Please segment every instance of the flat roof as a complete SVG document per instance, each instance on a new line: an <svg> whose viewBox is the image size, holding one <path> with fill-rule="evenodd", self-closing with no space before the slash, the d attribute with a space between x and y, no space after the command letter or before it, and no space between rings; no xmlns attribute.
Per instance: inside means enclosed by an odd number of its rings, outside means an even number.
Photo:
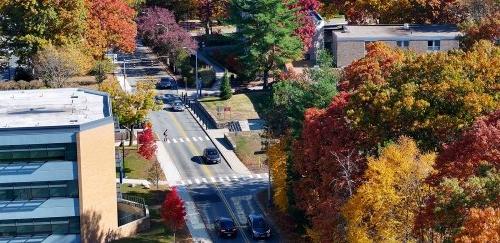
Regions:
<svg viewBox="0 0 500 243"><path fill-rule="evenodd" d="M409 29L404 29L403 25L347 25L343 27L348 30L334 31L333 33L339 41L346 40L415 40L456 39L460 34L457 25L409 25Z"/></svg>
<svg viewBox="0 0 500 243"><path fill-rule="evenodd" d="M76 88L64 88L60 89L15 90L0 91L0 129L7 128L22 128L62 126L81 125L90 122L102 119L111 115L109 99L107 94L99 92Z"/></svg>

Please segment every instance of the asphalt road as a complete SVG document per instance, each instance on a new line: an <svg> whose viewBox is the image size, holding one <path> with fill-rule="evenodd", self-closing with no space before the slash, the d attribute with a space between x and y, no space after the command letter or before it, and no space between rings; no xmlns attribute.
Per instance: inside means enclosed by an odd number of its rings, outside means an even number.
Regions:
<svg viewBox="0 0 500 243"><path fill-rule="evenodd" d="M263 178L253 178L226 180L221 179L226 178L233 178L236 174L223 159L219 164L212 165L202 164L201 156L204 148L215 147L203 130L187 110L182 112L172 112L167 104L163 110L149 113L149 119L153 124L153 128L158 137L163 140L163 132L168 129L168 139L163 144L180 173L183 180L187 181L208 182L212 178L221 178L215 182L186 184L186 188L192 197L197 208L214 242L255 242L251 238L246 226L246 216L251 213L262 213L254 195L259 191L267 188L267 180ZM170 76L168 72L164 71L161 65L153 54L146 48L139 44L135 53L131 55L118 55L118 63L124 63L128 79L133 88L137 82L147 78L159 78ZM237 237L233 239L222 239L215 235L213 221L220 216L232 218L239 228ZM168 94L166 101L173 99L178 92L177 90L157 91L161 95ZM272 230L273 237L261 242L279 242L279 236Z"/></svg>
<svg viewBox="0 0 500 243"><path fill-rule="evenodd" d="M207 183L187 185L188 190L214 242L253 242L245 224L247 215L251 213L262 213L254 195L259 191L267 188L267 182L264 178L260 179L254 178L242 180ZM203 164L201 158L203 149L216 146L207 138L205 133L188 111L178 112L170 111L168 104L164 110L150 113L150 117L155 133L163 140L163 132L168 129L168 139L163 144L179 171L183 179L196 180L201 181L208 178L231 177L236 174L227 164L226 160L214 165ZM221 239L215 234L213 223L216 218L221 216L232 218L239 227L239 231L235 239ZM273 235L273 238L261 242L279 242L279 236Z"/></svg>

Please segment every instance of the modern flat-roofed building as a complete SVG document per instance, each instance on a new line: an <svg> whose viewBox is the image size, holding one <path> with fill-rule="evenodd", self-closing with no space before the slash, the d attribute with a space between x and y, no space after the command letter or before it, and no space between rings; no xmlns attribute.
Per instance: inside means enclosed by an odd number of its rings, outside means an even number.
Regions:
<svg viewBox="0 0 500 243"><path fill-rule="evenodd" d="M418 53L438 51L444 51L459 48L459 39L460 33L456 25L411 25L407 24L401 25L330 25L326 24L324 28L324 44L325 48L330 49L334 57L337 67L342 67L348 65L355 60L364 57L366 50L366 45L371 42L380 41L392 46L412 50Z"/></svg>
<svg viewBox="0 0 500 243"><path fill-rule="evenodd" d="M51 89L0 91L0 242L19 239L23 242L40 239L44 242L103 242L106 237L112 238L119 234L116 177L114 126L109 95L99 92L73 88L66 89Z"/></svg>

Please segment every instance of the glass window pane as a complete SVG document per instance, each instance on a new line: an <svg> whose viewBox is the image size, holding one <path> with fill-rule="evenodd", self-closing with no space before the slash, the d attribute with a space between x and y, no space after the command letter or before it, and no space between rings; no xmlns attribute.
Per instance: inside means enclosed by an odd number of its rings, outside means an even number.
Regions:
<svg viewBox="0 0 500 243"><path fill-rule="evenodd" d="M31 191L32 193L32 198L35 199L40 199L49 198L50 196L49 189L47 185L43 186L37 186L33 187Z"/></svg>
<svg viewBox="0 0 500 243"><path fill-rule="evenodd" d="M54 219L51 221L52 227L52 233L55 234L68 234L69 228L68 220L66 219Z"/></svg>
<svg viewBox="0 0 500 243"><path fill-rule="evenodd" d="M30 189L28 188L16 188L14 191L14 200L30 200L31 198L30 193Z"/></svg>
<svg viewBox="0 0 500 243"><path fill-rule="evenodd" d="M14 200L14 193L12 189L2 188L0 190L0 201L10 201Z"/></svg>
<svg viewBox="0 0 500 243"><path fill-rule="evenodd" d="M80 232L80 225L79 218L77 217L71 217L70 220L69 224L70 224L69 228L70 234L79 234Z"/></svg>
<svg viewBox="0 0 500 243"><path fill-rule="evenodd" d="M52 230L50 219L34 219L34 233L37 234L49 234L53 231Z"/></svg>
<svg viewBox="0 0 500 243"><path fill-rule="evenodd" d="M0 236L10 236L15 235L16 231L16 227L15 220L2 220L4 221L0 221Z"/></svg>
<svg viewBox="0 0 500 243"><path fill-rule="evenodd" d="M17 234L20 235L25 235L32 234L34 230L34 227L32 219L28 219L30 220L17 220L16 224L17 228Z"/></svg>
<svg viewBox="0 0 500 243"><path fill-rule="evenodd" d="M66 196L73 198L77 198L79 193L78 185L77 181L71 181L69 182L68 183L68 195Z"/></svg>
<svg viewBox="0 0 500 243"><path fill-rule="evenodd" d="M50 197L66 197L67 193L67 186L65 185L50 185Z"/></svg>

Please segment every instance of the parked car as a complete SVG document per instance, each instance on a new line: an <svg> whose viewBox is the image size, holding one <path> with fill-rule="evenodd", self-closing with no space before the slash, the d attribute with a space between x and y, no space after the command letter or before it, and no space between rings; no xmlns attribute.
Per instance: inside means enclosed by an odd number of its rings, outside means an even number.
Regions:
<svg viewBox="0 0 500 243"><path fill-rule="evenodd" d="M215 148L205 148L203 152L203 159L205 163L210 163L214 164L222 162L221 161L221 157L217 149Z"/></svg>
<svg viewBox="0 0 500 243"><path fill-rule="evenodd" d="M247 225L251 235L253 239L264 238L269 238L271 235L271 230L269 226L264 218L261 214L249 214L247 218Z"/></svg>
<svg viewBox="0 0 500 243"><path fill-rule="evenodd" d="M176 102L172 104L172 110L175 111L184 111L185 109L185 107L183 103L178 101L176 101Z"/></svg>
<svg viewBox="0 0 500 243"><path fill-rule="evenodd" d="M215 223L215 230L220 237L236 237L237 231L237 229L234 223L231 219L223 217L220 217L215 220L214 225Z"/></svg>
<svg viewBox="0 0 500 243"><path fill-rule="evenodd" d="M157 88L160 89L164 89L171 88L173 84L173 79L170 77L163 77L165 78L161 78L159 83L157 84Z"/></svg>

